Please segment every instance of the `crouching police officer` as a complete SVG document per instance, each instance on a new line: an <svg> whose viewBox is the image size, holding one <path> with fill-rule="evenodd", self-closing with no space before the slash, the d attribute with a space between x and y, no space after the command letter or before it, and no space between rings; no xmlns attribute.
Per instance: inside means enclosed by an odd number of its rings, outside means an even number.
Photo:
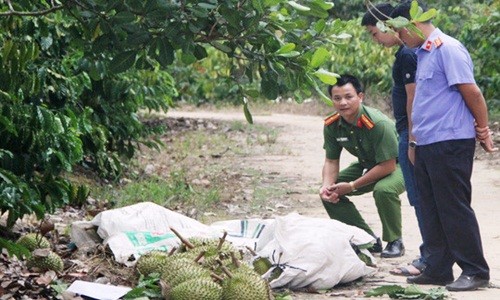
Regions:
<svg viewBox="0 0 500 300"><path fill-rule="evenodd" d="M326 211L331 218L362 229L373 236L376 236L354 205L347 196L358 195L373 191L373 195L383 229L382 240L388 242L383 252L381 241L377 237L377 243L371 248L371 252L381 252L381 257L389 258L403 256L405 250L402 239L401 201L399 196L405 190L402 172L397 162L398 150L398 138L395 128L394 122L378 110L362 105L362 101L364 97L362 85L356 77L347 74L341 76L335 85L329 87L329 93L337 112L325 119L324 134L324 146L326 157L322 172L322 184L319 193ZM359 159L343 170L339 171L339 161L341 152L343 148Z"/></svg>

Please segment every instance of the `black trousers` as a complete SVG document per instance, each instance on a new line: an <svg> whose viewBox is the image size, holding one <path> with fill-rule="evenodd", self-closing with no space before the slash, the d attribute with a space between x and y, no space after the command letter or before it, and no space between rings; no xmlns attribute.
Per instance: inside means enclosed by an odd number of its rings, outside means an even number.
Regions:
<svg viewBox="0 0 500 300"><path fill-rule="evenodd" d="M462 274L470 276L475 275L484 279L489 279L489 268L484 256L478 223L474 211L471 206L471 178L475 145L475 139L464 139L445 141L416 147L415 175L417 187L420 196L423 221L423 240L429 253L426 258L427 266L425 274L433 277L445 279L453 279L452 266L457 263L462 270Z"/></svg>

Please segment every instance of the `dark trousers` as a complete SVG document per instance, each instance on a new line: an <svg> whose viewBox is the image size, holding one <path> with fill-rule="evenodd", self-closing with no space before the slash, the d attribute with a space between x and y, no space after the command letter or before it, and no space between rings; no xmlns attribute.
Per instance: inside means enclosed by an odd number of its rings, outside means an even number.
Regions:
<svg viewBox="0 0 500 300"><path fill-rule="evenodd" d="M405 187L410 205L414 207L415 213L420 234L423 235L423 231L422 227L425 219L421 212L421 206L419 202L419 198L415 179L414 166L410 161L408 157L408 145L409 137L408 128L404 128L398 132L399 137L398 150L398 159L403 175L405 183ZM425 264L427 254L425 245L423 242L420 246L420 256L419 260L420 264Z"/></svg>
<svg viewBox="0 0 500 300"><path fill-rule="evenodd" d="M471 206L471 178L475 145L475 139L464 139L440 142L416 147L415 175L417 187L419 192L422 214L424 219L423 226L423 240L428 251L427 266L424 272L429 276L447 279L453 279L452 267L456 262L462 270L462 274L470 276L474 275L489 280L489 268L484 257L478 223L474 212Z"/></svg>

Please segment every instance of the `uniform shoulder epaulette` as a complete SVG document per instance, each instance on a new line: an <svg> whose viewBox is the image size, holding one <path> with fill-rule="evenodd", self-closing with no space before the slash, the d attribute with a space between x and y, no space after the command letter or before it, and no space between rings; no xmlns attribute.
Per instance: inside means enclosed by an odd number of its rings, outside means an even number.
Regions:
<svg viewBox="0 0 500 300"><path fill-rule="evenodd" d="M434 43L437 49L438 48L444 43L442 41L439 37L434 40Z"/></svg>
<svg viewBox="0 0 500 300"><path fill-rule="evenodd" d="M364 114L362 114L360 118L358 120L358 126L360 125L359 123L363 124L366 128L370 130L371 129L375 126L375 124L369 117Z"/></svg>
<svg viewBox="0 0 500 300"><path fill-rule="evenodd" d="M430 51L431 51L432 47L432 41L428 40L425 42L424 48L425 50Z"/></svg>
<svg viewBox="0 0 500 300"><path fill-rule="evenodd" d="M434 40L434 41L427 40L424 46L424 49L430 52L432 49L434 44L435 48L439 48L443 43L441 39L439 37L435 39Z"/></svg>
<svg viewBox="0 0 500 300"><path fill-rule="evenodd" d="M327 126L335 122L340 119L340 114L338 113L336 113L328 117L324 120L324 125Z"/></svg>

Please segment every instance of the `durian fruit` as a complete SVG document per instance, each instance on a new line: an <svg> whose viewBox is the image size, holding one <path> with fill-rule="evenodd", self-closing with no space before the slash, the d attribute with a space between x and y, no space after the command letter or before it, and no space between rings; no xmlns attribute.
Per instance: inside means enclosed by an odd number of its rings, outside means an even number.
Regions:
<svg viewBox="0 0 500 300"><path fill-rule="evenodd" d="M193 249L194 250L180 253L173 254L176 258L177 259L183 259L188 260L194 262L198 262L200 258L200 256L202 256L205 254L200 251L198 252Z"/></svg>
<svg viewBox="0 0 500 300"><path fill-rule="evenodd" d="M271 273L267 279L270 282L280 277L283 272L283 268L279 266L276 266L271 272Z"/></svg>
<svg viewBox="0 0 500 300"><path fill-rule="evenodd" d="M171 289L167 298L171 300L220 300L223 292L222 287L218 284L214 282L209 278L197 278L188 280L181 283Z"/></svg>
<svg viewBox="0 0 500 300"><path fill-rule="evenodd" d="M183 242L179 249L180 251L181 252L190 250L190 247L195 248L204 246L209 245L218 245L219 241L220 240L213 238L195 237L191 237L186 240L192 245L188 246L184 243Z"/></svg>
<svg viewBox="0 0 500 300"><path fill-rule="evenodd" d="M52 247L48 239L37 233L29 233L23 236L22 236L18 239L16 243L19 245L23 246L31 251L38 249L48 248Z"/></svg>
<svg viewBox="0 0 500 300"><path fill-rule="evenodd" d="M223 275L223 276L228 274L228 272L233 273L233 272L250 274L255 275L259 275L249 264L242 262L238 259L236 257L233 251L231 254L231 259L229 262L226 260L222 261L219 261L219 267L215 269L214 270L215 274L219 275Z"/></svg>
<svg viewBox="0 0 500 300"><path fill-rule="evenodd" d="M272 266L272 264L268 258L262 257L256 257L252 262L253 267L256 272L261 275L265 274Z"/></svg>
<svg viewBox="0 0 500 300"><path fill-rule="evenodd" d="M269 285L266 281L256 274L251 274L244 272L236 272L228 275L228 277L224 279L222 283L223 293L222 300L269 300L273 298Z"/></svg>
<svg viewBox="0 0 500 300"><path fill-rule="evenodd" d="M165 281L169 285L172 287L175 287L185 281L196 278L205 278L209 280L211 279L209 270L205 269L198 265L194 264L190 264L178 269L174 271L166 272L163 273L161 279Z"/></svg>
<svg viewBox="0 0 500 300"><path fill-rule="evenodd" d="M170 257L172 259L167 260L163 266L162 265L161 274L161 278L168 283L170 279L175 277L179 271L180 270L188 268L191 269L197 267L196 263L193 261L182 258L178 258L174 255Z"/></svg>
<svg viewBox="0 0 500 300"><path fill-rule="evenodd" d="M27 260L27 264L28 268L35 268L42 272L50 270L61 272L64 268L64 264L63 261L59 255L53 252L48 249L37 249L32 252L32 256Z"/></svg>
<svg viewBox="0 0 500 300"><path fill-rule="evenodd" d="M197 251L203 251L204 254L200 262L203 266L211 269L218 266L218 259L223 261L231 259L231 254L238 250L231 244L225 241L225 237L216 242L209 243L205 245L189 250L190 251L196 250Z"/></svg>
<svg viewBox="0 0 500 300"><path fill-rule="evenodd" d="M200 263L205 267L210 268L216 267L218 264L218 260L225 260L230 258L230 254L233 249L231 245L230 247L224 246L220 248L216 246L212 245L208 245L200 247L190 250L191 251L198 250L204 253L203 257L200 259Z"/></svg>
<svg viewBox="0 0 500 300"><path fill-rule="evenodd" d="M136 269L139 273L144 275L148 275L152 273L161 273L163 265L166 263L169 258L168 252L154 250L143 255L138 258L136 265Z"/></svg>

